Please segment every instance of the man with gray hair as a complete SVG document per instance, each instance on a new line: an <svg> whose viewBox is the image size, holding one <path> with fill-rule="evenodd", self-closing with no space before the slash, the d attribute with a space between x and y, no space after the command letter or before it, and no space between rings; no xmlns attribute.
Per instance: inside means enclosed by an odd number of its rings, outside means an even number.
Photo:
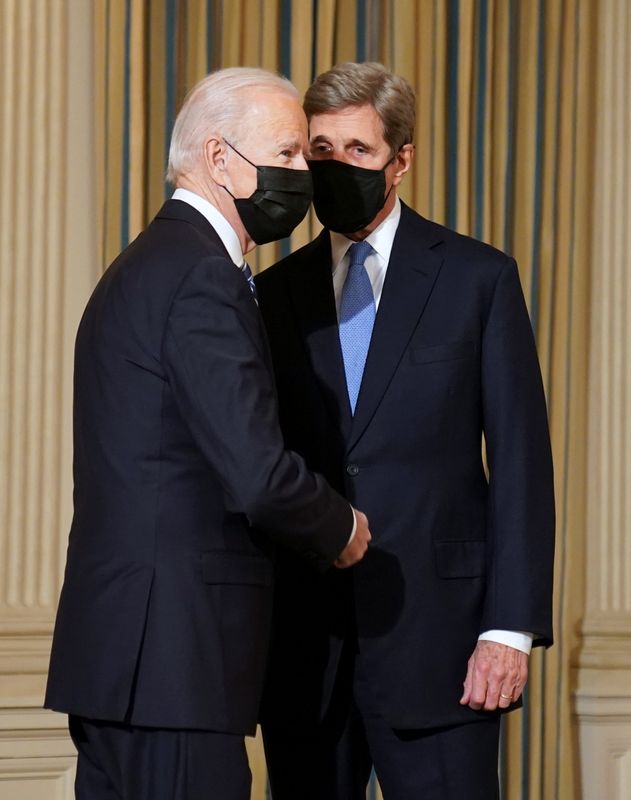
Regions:
<svg viewBox="0 0 631 800"><path fill-rule="evenodd" d="M315 240L256 278L260 304L270 338L286 444L370 516L374 537L365 559L348 572L320 576L302 566L289 552L279 554L270 670L263 708L263 731L274 800L364 800L371 767L375 768L385 800L492 800L498 797L497 761L500 714L518 706L525 683L531 644L550 645L554 510L551 459L544 395L533 337L514 259L421 217L399 200L396 193L413 158L415 96L408 82L376 63L344 63L320 75L305 95L316 214L325 229ZM481 449L484 436L490 473L486 476Z"/></svg>
<svg viewBox="0 0 631 800"><path fill-rule="evenodd" d="M269 352L249 270L242 257L256 245L288 235L306 212L312 197L310 175L305 161L306 121L294 87L286 80L262 70L234 68L209 75L190 92L174 125L168 175L177 188L148 227L107 269L86 307L76 341L74 412L74 511L65 576L55 629L45 706L68 713L71 734L79 752L76 786L78 800L249 800L251 780L243 737L255 731L268 647L275 542L283 542L317 569L350 566L363 556L370 538L366 518L282 446Z"/></svg>

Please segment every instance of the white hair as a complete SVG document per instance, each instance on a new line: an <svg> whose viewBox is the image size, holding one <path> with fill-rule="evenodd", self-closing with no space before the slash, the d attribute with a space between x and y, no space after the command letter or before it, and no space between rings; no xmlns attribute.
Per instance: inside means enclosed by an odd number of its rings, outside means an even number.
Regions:
<svg viewBox="0 0 631 800"><path fill-rule="evenodd" d="M204 78L190 90L176 118L171 138L166 179L174 185L179 176L188 173L196 167L202 155L207 135L212 132L223 136L237 145L247 127L247 119L251 96L245 90L262 89L280 91L299 100L299 94L295 86L287 79L279 75L260 68L235 67L215 71Z"/></svg>

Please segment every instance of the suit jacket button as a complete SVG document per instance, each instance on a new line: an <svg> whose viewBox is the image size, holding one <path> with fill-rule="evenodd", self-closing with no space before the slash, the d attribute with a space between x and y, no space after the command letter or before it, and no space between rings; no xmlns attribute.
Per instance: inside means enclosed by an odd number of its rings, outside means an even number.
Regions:
<svg viewBox="0 0 631 800"><path fill-rule="evenodd" d="M352 477L356 477L359 473L360 469L358 465L353 463L349 463L346 468L346 471L348 475Z"/></svg>

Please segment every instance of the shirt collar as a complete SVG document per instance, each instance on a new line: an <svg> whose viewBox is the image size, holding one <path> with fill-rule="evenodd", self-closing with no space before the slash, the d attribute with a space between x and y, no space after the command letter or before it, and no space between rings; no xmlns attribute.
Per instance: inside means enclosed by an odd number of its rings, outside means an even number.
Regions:
<svg viewBox="0 0 631 800"><path fill-rule="evenodd" d="M371 245L384 264L388 264L394 239L401 215L401 204L397 195L393 208L388 215L375 230L371 232L365 240ZM333 271L335 272L353 242L343 234L330 231Z"/></svg>
<svg viewBox="0 0 631 800"><path fill-rule="evenodd" d="M191 191L183 188L176 188L171 199L183 201L193 207L205 217L220 238L234 264L241 268L244 263L244 257L238 237L231 225L215 206L206 199Z"/></svg>

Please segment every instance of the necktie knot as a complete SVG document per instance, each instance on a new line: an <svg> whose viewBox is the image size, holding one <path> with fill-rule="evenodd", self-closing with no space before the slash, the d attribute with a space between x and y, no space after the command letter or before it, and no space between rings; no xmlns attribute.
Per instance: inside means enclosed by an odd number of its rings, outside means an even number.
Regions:
<svg viewBox="0 0 631 800"><path fill-rule="evenodd" d="M353 243L349 249L350 264L349 266L363 265L367 257L374 252L372 246L366 241Z"/></svg>

